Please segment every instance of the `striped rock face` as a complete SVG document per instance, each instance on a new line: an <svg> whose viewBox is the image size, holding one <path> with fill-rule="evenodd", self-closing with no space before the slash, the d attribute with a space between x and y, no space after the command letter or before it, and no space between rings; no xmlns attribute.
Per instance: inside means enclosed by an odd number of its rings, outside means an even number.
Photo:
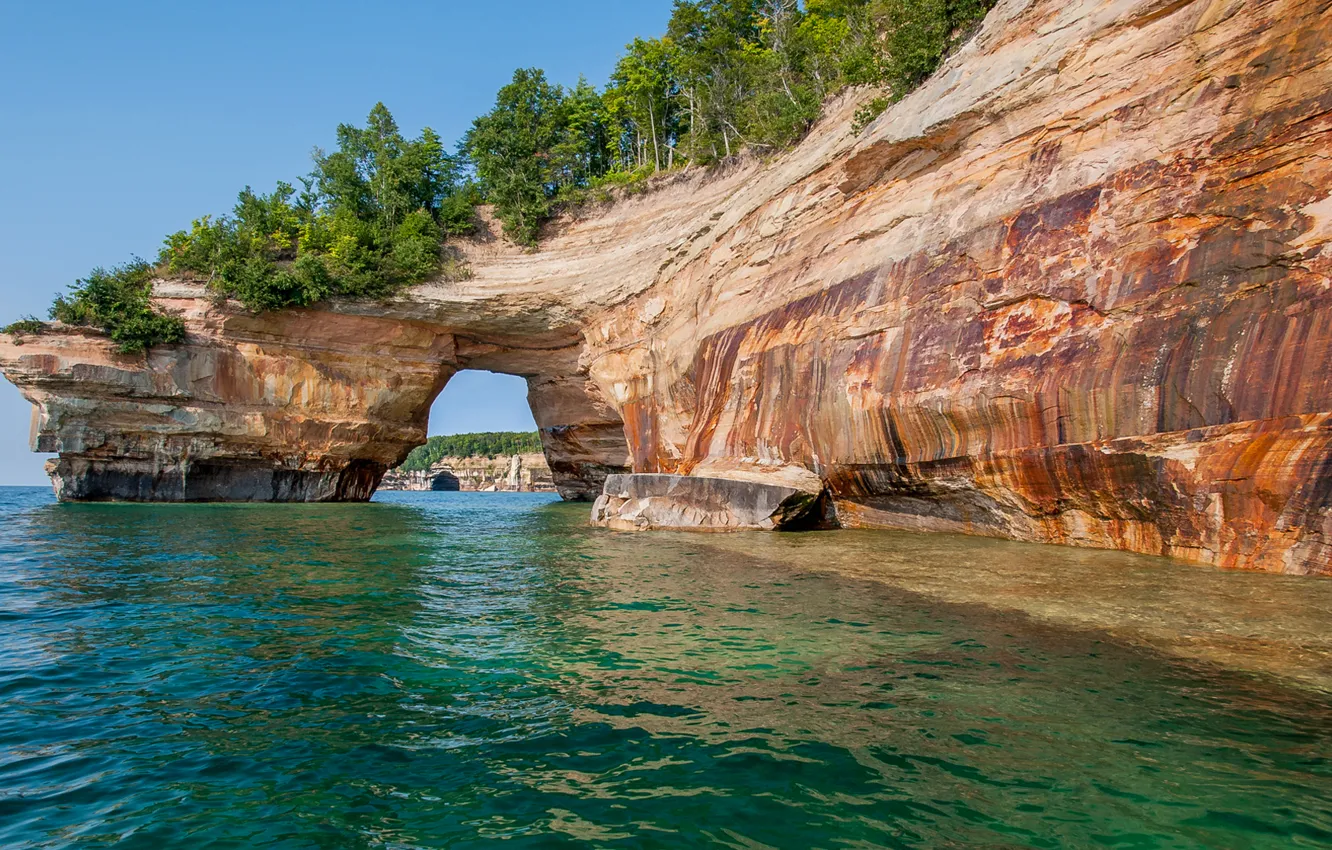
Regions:
<svg viewBox="0 0 1332 850"><path fill-rule="evenodd" d="M333 305L321 311L250 318L203 302L184 285L163 284L162 297L188 311L191 343L132 365L115 365L90 337L50 335L0 347L0 366L39 406L37 443L70 461L178 463L180 458L231 458L334 474L299 487L360 492L363 471L391 464L423 436L424 410L454 368L490 368L527 376L552 465L571 495L594 495L607 474L623 471L802 485L822 492L840 524L959 532L1165 554L1233 568L1332 574L1332 4L1324 0L1001 0L979 33L929 81L857 136L850 131L855 96L833 103L805 141L782 157L665 177L655 191L555 225L539 252L525 253L494 239L464 246L476 276L465 284L430 284L389 305Z"/></svg>
<svg viewBox="0 0 1332 850"><path fill-rule="evenodd" d="M736 219L636 303L667 305L649 322L622 308L599 339L606 354L591 371L620 407L637 471L719 476L799 466L815 472L833 498L841 525L949 531L1166 554L1225 566L1293 572L1332 572L1332 4L1314 2L1040 2L999 4L979 36L923 88L888 111L860 138L817 163Z"/></svg>

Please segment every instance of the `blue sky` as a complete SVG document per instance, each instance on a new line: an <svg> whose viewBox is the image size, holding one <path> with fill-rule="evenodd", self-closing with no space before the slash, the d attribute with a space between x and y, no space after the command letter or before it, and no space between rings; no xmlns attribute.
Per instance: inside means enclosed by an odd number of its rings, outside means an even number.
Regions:
<svg viewBox="0 0 1332 850"><path fill-rule="evenodd" d="M493 102L494 93L519 66L541 66L556 83L573 84L581 74L602 85L622 47L635 37L659 35L665 28L671 0L500 0L496 2L228 2L0 2L0 159L7 167L0 199L0 322L45 312L55 294L94 267L155 255L163 236L205 213L226 212L243 185L263 190L307 172L313 146L331 147L338 122L361 122L375 102L383 100L410 135L429 125L452 143ZM465 372L449 384L432 411L431 433L532 428L521 379ZM44 484L43 457L28 452L29 406L9 383L0 381L0 484Z"/></svg>

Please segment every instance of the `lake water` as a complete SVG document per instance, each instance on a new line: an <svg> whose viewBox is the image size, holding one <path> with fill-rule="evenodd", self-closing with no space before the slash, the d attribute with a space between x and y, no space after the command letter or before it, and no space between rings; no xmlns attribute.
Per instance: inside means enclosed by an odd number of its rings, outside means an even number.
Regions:
<svg viewBox="0 0 1332 850"><path fill-rule="evenodd" d="M1328 657L1332 581L1218 572L1151 558L959 538L853 531L795 535L624 535L586 527L587 506L553 503L545 495L383 494L372 505L246 506L56 505L44 489L0 488L0 846L215 848L715 847L1270 848L1332 846L1332 694Z"/></svg>

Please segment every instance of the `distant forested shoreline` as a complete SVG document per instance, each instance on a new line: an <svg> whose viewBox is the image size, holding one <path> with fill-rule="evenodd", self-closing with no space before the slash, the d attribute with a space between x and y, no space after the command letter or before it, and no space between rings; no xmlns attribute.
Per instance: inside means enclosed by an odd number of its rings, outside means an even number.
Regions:
<svg viewBox="0 0 1332 850"><path fill-rule="evenodd" d="M493 458L541 452L542 446L538 432L527 432L486 432L430 437L426 444L414 449L399 469L406 471L420 471L429 469L446 457L466 458L473 457Z"/></svg>

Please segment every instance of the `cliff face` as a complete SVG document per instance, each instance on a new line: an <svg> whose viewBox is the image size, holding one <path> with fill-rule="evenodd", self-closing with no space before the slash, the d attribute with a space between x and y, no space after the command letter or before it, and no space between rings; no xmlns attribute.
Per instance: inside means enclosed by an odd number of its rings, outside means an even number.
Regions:
<svg viewBox="0 0 1332 850"><path fill-rule="evenodd" d="M62 333L0 344L0 366L37 405L36 447L61 452L56 483L66 497L359 498L423 435L429 403L455 369L484 368L526 375L556 481L567 496L593 496L611 472L670 473L824 494L839 524L955 531L1165 554L1231 567L1332 573L1332 3L1325 0L1003 0L977 36L930 81L856 137L849 130L853 102L839 103L801 146L776 160L675 177L671 185L562 227L533 255L494 241L469 247L475 280L421 287L397 302L252 317L206 301L184 284L163 284L163 300L188 313L189 343L142 358L116 358L96 337ZM723 506L668 510L672 492L732 493L732 485L681 487L675 478L622 483L602 522L642 527L642 516L736 517Z"/></svg>
<svg viewBox="0 0 1332 850"><path fill-rule="evenodd" d="M384 475L378 487L379 491L456 492L461 490L461 483L457 476L446 470L404 471L396 468Z"/></svg>

